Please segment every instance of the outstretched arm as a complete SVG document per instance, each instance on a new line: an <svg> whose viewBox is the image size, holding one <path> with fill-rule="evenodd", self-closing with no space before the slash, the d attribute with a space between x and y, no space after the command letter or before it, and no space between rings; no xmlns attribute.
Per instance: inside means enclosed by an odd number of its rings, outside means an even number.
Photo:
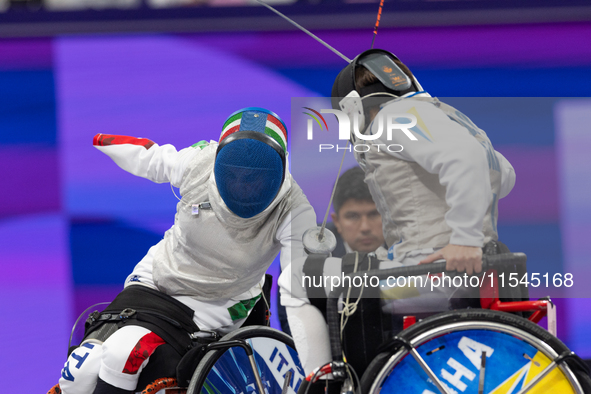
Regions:
<svg viewBox="0 0 591 394"><path fill-rule="evenodd" d="M179 186L182 178L183 172L190 159L198 150L192 147L177 151L175 147L168 144L161 146L150 140L145 138L138 138L126 136L103 134L96 134L93 140L93 145L102 152L106 154L121 168L133 174L153 181L159 183L170 182L175 186Z"/></svg>

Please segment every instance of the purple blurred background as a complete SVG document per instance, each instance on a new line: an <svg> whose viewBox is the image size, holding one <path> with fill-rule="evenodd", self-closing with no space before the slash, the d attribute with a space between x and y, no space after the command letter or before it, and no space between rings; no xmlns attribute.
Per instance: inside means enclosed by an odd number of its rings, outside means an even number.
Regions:
<svg viewBox="0 0 591 394"><path fill-rule="evenodd" d="M0 167L5 175L0 198L0 305L2 349L0 370L5 390L35 392L45 392L56 383L66 356L69 332L78 314L93 303L112 299L133 267L173 222L176 200L168 184L157 185L124 172L92 146L92 136L100 132L150 138L160 144L171 143L180 149L201 140L217 139L226 116L241 107L262 106L277 112L289 126L292 119L291 97L329 97L332 81L345 62L300 32L281 32L68 36L48 38L0 39ZM530 271L573 272L577 281L585 282L590 275L584 246L591 235L591 163L589 159L591 112L591 81L591 50L585 37L591 37L591 23L524 25L382 29L375 45L393 51L408 64L430 94L440 97L573 97L569 99L537 98L514 127L507 127L507 119L489 117L468 100L456 99L458 107L487 131L495 147L513 163L517 174L517 187L500 205L499 234L512 250L528 253ZM591 358L591 341L587 334L591 319L588 299L558 299L559 337L581 355ZM313 163L306 169L297 164L298 180L322 219L341 155L335 155L334 167ZM321 37L351 58L369 47L371 29L317 32ZM279 268L275 263L271 270L277 278Z"/></svg>

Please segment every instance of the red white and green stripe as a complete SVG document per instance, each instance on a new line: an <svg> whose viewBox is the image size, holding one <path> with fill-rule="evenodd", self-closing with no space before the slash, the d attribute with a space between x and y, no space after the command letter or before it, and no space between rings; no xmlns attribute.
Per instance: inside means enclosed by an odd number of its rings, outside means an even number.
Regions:
<svg viewBox="0 0 591 394"><path fill-rule="evenodd" d="M253 131L263 132L270 136L280 144L285 152L287 149L287 131L281 120L271 114L261 111L243 110L245 111L239 111L228 118L223 127L219 142L220 142L232 134L236 132L242 131L242 118L245 113L257 113L261 116L266 116L266 121L263 127L257 130L250 130ZM262 127L263 122L260 122Z"/></svg>
<svg viewBox="0 0 591 394"><path fill-rule="evenodd" d="M220 142L227 137L235 132L239 131L240 127L241 120L243 113L239 112L227 119L223 127L219 142Z"/></svg>

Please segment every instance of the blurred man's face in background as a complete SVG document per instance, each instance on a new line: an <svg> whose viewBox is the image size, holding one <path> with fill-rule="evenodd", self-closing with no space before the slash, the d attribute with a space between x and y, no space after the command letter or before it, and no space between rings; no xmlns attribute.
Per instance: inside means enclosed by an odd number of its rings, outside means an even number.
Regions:
<svg viewBox="0 0 591 394"><path fill-rule="evenodd" d="M343 239L353 251L366 252L373 252L385 243L382 230L382 222L381 217L374 203L364 200L348 199L341 207L337 214L333 213L332 218L334 224L337 230Z"/></svg>

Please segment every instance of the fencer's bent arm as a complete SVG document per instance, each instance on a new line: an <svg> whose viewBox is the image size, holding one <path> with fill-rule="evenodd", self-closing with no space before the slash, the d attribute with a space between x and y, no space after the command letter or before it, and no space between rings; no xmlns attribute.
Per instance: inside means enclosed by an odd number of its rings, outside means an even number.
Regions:
<svg viewBox="0 0 591 394"><path fill-rule="evenodd" d="M445 215L446 222L452 230L450 244L481 247L484 243L483 224L483 219L492 195L490 183L489 171L486 157L482 148L476 140L471 137L456 143L454 149L442 149L440 157L436 156L423 162L428 172L438 171L441 185L446 187L445 201L450 208Z"/></svg>
<svg viewBox="0 0 591 394"><path fill-rule="evenodd" d="M429 132L422 135L415 133L417 141L411 141L402 133L393 133L393 142L401 145L405 148L400 152L387 152L393 156L403 160L415 162L431 174L438 174L441 185L446 187L446 203L450 207L445 217L446 222L452 230L450 244L482 247L484 240L483 229L483 219L492 196L488 164L485 151L478 141L462 126L451 120L442 112L429 103L413 102L396 102L394 107L386 106L382 111L390 110L396 113L404 113L412 109Z"/></svg>
<svg viewBox="0 0 591 394"><path fill-rule="evenodd" d="M145 178L157 183L171 182L175 186L179 186L182 179L182 175L192 156L200 150L192 147L177 151L174 146L168 144L161 146L148 139L124 136L103 134L97 134L93 140L93 145L102 152L108 155L118 166L134 175Z"/></svg>

